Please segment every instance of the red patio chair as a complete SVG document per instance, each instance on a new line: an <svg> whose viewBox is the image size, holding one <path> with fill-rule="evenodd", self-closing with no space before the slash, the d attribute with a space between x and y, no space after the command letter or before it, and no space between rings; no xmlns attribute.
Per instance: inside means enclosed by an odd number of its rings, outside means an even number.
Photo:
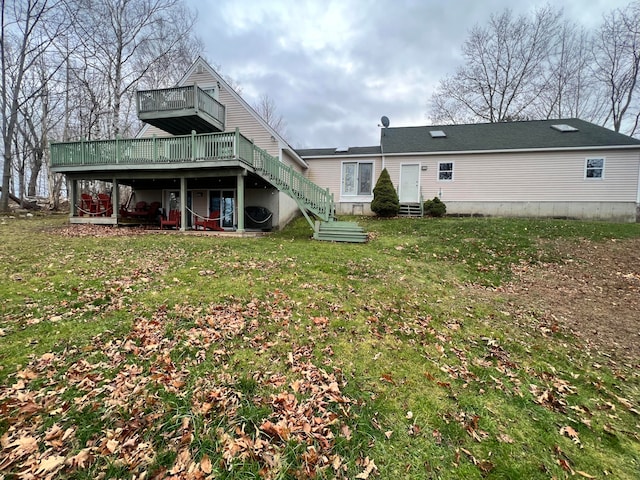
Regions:
<svg viewBox="0 0 640 480"><path fill-rule="evenodd" d="M79 215L82 216L87 215L92 216L96 214L98 205L91 195L83 193L81 194L81 198L79 210Z"/></svg>
<svg viewBox="0 0 640 480"><path fill-rule="evenodd" d="M132 217L147 217L149 213L149 209L148 205L146 201L140 201L135 204L134 210L128 212L127 216Z"/></svg>
<svg viewBox="0 0 640 480"><path fill-rule="evenodd" d="M209 218L203 218L199 219L194 222L194 227L197 231L198 227L200 227L204 230L210 229L216 231L223 231L223 227L222 229L219 222L220 218L220 211L211 211Z"/></svg>
<svg viewBox="0 0 640 480"><path fill-rule="evenodd" d="M177 229L180 227L181 221L181 212L178 210L170 210L169 215L167 219L161 217L160 221L160 225L161 231L164 226L173 227Z"/></svg>
<svg viewBox="0 0 640 480"><path fill-rule="evenodd" d="M98 207L97 214L104 216L111 216L113 212L113 208L110 195L102 193L98 195Z"/></svg>

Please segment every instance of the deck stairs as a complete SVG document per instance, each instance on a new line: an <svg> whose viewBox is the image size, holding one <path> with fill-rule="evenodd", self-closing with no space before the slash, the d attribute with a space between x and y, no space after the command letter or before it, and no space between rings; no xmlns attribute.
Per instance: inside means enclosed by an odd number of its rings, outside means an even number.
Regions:
<svg viewBox="0 0 640 480"><path fill-rule="evenodd" d="M170 137L158 137L88 141L52 143L50 147L52 170L65 173L74 169L95 168L117 165L121 168L156 168L160 163L169 167L198 162L237 162L245 168L253 172L293 199L297 204L314 233L314 239L347 242L366 242L367 234L355 222L336 222L334 197L330 191L319 186L289 165L260 148L238 130L217 132L225 127L217 118L224 118L224 106L215 101L209 94L195 86L138 92L138 109L140 119L149 124L159 126L162 121L174 127L161 126L174 135ZM191 129L191 135L181 135L185 129Z"/></svg>
<svg viewBox="0 0 640 480"><path fill-rule="evenodd" d="M339 221L315 221L314 238L317 240L339 242L360 243L367 243L368 236L364 229L355 222Z"/></svg>
<svg viewBox="0 0 640 480"><path fill-rule="evenodd" d="M402 217L418 218L422 218L424 215L422 204L418 203L404 203L400 205L399 216Z"/></svg>

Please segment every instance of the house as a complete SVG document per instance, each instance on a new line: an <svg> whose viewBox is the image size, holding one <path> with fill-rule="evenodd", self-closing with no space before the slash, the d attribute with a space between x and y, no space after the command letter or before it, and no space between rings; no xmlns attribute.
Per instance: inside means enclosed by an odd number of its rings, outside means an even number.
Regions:
<svg viewBox="0 0 640 480"><path fill-rule="evenodd" d="M448 214L542 216L637 221L640 202L640 141L577 119L428 127L382 128L379 146L363 147L295 150L205 61L199 57L174 88L137 92L138 117L146 124L135 138L51 143L51 171L66 174L71 207L70 223L114 224L151 222L169 228L238 231L280 229L301 212L314 230L314 238L329 240L366 241L366 235L354 222L336 222L336 214L369 214L376 179L386 167L399 193L404 215L421 214L422 200L439 196L447 205ZM82 189L83 183L101 181L109 185L110 194L94 198ZM120 185L130 186L131 197L119 198Z"/></svg>
<svg viewBox="0 0 640 480"><path fill-rule="evenodd" d="M310 180L329 189L335 196L337 214L369 214L375 183L382 169L386 168L396 188L404 212L420 214L422 201L436 196L446 203L449 214L576 218L633 222L640 220L640 141L579 119L564 119L484 124L381 128L380 146L342 149L306 149L297 151L309 166L307 175Z"/></svg>
<svg viewBox="0 0 640 480"><path fill-rule="evenodd" d="M203 59L199 57L174 88L137 92L138 117L146 124L136 138L52 143L50 147L52 171L65 174L68 181L68 195L71 200L70 223L114 224L151 222L178 227L183 230L197 228L245 232L249 226L257 231L284 226L301 211L314 229L317 238L323 224L339 225L351 240L364 241L365 235L355 225L335 223L334 200L328 190L313 183L305 176L309 166L290 145L254 111L252 107ZM105 181L111 192L107 199L96 199L80 189L84 182ZM118 198L121 184L131 187L132 198Z"/></svg>

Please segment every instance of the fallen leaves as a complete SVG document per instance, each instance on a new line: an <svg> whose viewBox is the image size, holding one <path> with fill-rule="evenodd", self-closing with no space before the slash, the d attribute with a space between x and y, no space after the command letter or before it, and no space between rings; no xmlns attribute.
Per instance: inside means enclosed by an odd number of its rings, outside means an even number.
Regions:
<svg viewBox="0 0 640 480"><path fill-rule="evenodd" d="M14 381L0 388L0 410L7 413L8 430L0 438L0 470L46 479L90 468L98 472L114 462L129 471L133 478L142 478L156 459L160 446L166 444L177 452L172 465L161 471L166 478L206 478L220 468L231 469L239 462L258 462L262 478L273 478L284 468L282 459L292 444L305 446L299 457L298 477L310 478L327 469L340 479L357 466L359 478L369 478L377 474L377 466L368 456L355 467L333 450L339 437L348 442L354 438L352 400L343 393L344 380L340 371L327 372L313 363L313 349L306 345L291 345L284 371L256 372L243 379L235 379L222 368L220 372L191 381L191 372L207 359L227 360L236 342L240 341L267 352L279 343L256 333L258 322L267 313L272 322L288 321L287 299L279 294L273 303L254 300L245 304L236 303L202 306L177 305L170 311L162 305L151 318L137 318L131 331L125 338L96 337L90 349L44 354L14 374ZM207 452L199 456L196 435L218 438L219 464ZM257 425L241 414L249 409L258 409L266 415ZM172 394L185 413L179 416L163 398ZM71 416L90 415L93 425L71 424ZM244 388L259 388L268 394L245 396ZM81 441L77 430L90 427L96 430ZM324 329L329 321L324 317L316 317L311 323ZM166 329L177 318L182 326L173 326L169 337ZM46 417L54 417L57 422L44 428Z"/></svg>
<svg viewBox="0 0 640 480"><path fill-rule="evenodd" d="M572 440L575 444L581 447L581 444L578 432L570 426L565 426L560 429L560 434L566 436Z"/></svg>

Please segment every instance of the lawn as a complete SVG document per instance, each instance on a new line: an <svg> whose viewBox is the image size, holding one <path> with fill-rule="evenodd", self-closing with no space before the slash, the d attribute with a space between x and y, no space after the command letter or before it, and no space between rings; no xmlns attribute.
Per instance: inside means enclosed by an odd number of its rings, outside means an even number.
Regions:
<svg viewBox="0 0 640 480"><path fill-rule="evenodd" d="M311 241L307 222L297 221L284 230L262 238L222 238L204 235L151 232L129 228L70 226L62 215L0 219L0 479L26 478L105 479L195 478L238 479L358 478L411 479L601 478L632 479L640 478L640 367L637 311L640 305L640 225L550 220L463 219L357 219L372 236L368 244L342 244ZM593 334L599 322L608 324L608 335Z"/></svg>

